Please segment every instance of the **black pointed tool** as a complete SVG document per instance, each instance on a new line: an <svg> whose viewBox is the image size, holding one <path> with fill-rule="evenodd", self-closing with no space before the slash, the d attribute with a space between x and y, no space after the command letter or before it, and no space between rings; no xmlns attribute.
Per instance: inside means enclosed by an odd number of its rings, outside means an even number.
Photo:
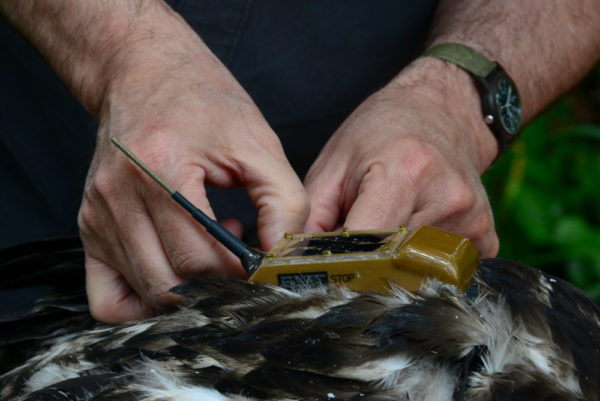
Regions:
<svg viewBox="0 0 600 401"><path fill-rule="evenodd" d="M239 258L248 275L252 275L260 266L265 254L249 246L235 236L216 221L212 219L194 205L180 193L171 188L166 182L159 177L131 152L127 147L114 137L111 137L111 142L116 146L130 159L139 167L167 191L175 201L190 213L195 220L202 224L211 235Z"/></svg>

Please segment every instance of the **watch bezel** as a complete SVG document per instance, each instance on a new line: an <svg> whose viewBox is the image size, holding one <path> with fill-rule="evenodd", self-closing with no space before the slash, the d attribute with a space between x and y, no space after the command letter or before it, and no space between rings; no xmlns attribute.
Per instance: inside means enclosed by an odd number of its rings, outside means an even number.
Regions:
<svg viewBox="0 0 600 401"><path fill-rule="evenodd" d="M518 125L516 132L512 132L506 129L499 113L499 106L496 100L497 88L501 79L505 79L514 89L519 101L519 106L521 106L518 90L516 86L510 77L498 63L497 66L485 77L476 77L476 85L481 98L482 111L488 125L498 142L499 150L498 154L502 153L519 135L520 130L522 126L522 115ZM487 119L486 116L491 116L491 119Z"/></svg>

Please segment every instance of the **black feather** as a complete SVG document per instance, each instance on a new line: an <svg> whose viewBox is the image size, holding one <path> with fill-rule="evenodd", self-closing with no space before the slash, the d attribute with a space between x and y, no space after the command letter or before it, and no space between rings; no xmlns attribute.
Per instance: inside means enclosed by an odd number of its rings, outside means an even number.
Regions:
<svg viewBox="0 0 600 401"><path fill-rule="evenodd" d="M124 377L112 374L99 374L97 375L87 375L72 379L61 381L61 382L44 388L29 395L24 401L85 401L92 400L109 390L118 386L124 382Z"/></svg>
<svg viewBox="0 0 600 401"><path fill-rule="evenodd" d="M82 249L62 249L57 244L55 249L41 247L29 258L11 249L0 268L27 262L22 275L12 272L12 287L1 287L6 294L44 284L44 279L73 274L17 313L5 312L0 337L0 363L10 368L24 362L24 366L0 376L1 399L76 400L142 400L152 391L168 392L195 389L216 389L227 399L242 395L251 399L346 400L441 400L502 401L600 400L600 308L571 285L514 261L497 259L483 260L465 297L452 288L432 282L418 295L387 296L344 292L295 294L266 285L230 280L195 279L173 290L187 298L189 305L162 316L118 326L94 324L80 299L63 296L75 289L83 290ZM52 369L69 373L47 384L42 373L52 374ZM28 347L27 352L13 353L14 347ZM39 355L27 363L24 359L32 355ZM54 255L45 259L44 251Z"/></svg>

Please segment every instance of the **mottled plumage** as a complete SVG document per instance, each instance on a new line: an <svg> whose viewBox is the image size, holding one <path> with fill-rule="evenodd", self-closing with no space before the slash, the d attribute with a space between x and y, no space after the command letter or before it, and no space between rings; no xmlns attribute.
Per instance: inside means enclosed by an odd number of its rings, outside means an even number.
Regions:
<svg viewBox="0 0 600 401"><path fill-rule="evenodd" d="M600 308L572 285L513 261L494 259L483 261L466 296L434 280L426 284L416 296L399 289L389 296L357 293L341 290L330 293L311 292L299 295L271 286L238 281L196 279L174 290L186 297L190 304L173 312L142 321L115 326L96 324L72 302L42 304L5 323L22 330L50 313L55 322L69 322L46 330L45 340L39 342L40 333L22 343L3 334L0 345L5 348L36 344L35 357L0 377L0 393L3 400L423 400L431 401L462 400L600 400Z"/></svg>

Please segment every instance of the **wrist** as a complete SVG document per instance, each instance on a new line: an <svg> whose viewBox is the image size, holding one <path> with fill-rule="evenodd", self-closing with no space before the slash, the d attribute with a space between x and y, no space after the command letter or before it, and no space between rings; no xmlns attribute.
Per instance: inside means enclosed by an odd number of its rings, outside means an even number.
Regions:
<svg viewBox="0 0 600 401"><path fill-rule="evenodd" d="M119 41L118 49L104 63L104 78L102 82L103 91L98 110L100 116L107 114L111 108L136 105L157 103L158 99L164 101L168 98L178 103L189 96L197 96L207 92L209 97L217 91L235 94L236 97L252 102L245 92L228 70L181 17L172 10L160 10L156 8L136 21L135 25L130 27L126 37Z"/></svg>
<svg viewBox="0 0 600 401"><path fill-rule="evenodd" d="M498 150L496 139L485 123L481 109L481 100L473 80L468 73L452 63L430 57L422 57L414 61L399 74L388 87L393 90L410 91L417 97L425 98L430 107L432 118L444 117L442 121L452 121L458 129L442 126L443 134L469 159L481 174L492 164L496 157Z"/></svg>
<svg viewBox="0 0 600 401"><path fill-rule="evenodd" d="M198 68L197 60L212 55L200 39L181 17L161 1L150 0L137 12L113 23L110 39L95 60L100 76L97 82L97 97L93 99L95 114L102 114L111 98L136 97L143 100L152 93L167 78L185 78L186 72L192 68Z"/></svg>

